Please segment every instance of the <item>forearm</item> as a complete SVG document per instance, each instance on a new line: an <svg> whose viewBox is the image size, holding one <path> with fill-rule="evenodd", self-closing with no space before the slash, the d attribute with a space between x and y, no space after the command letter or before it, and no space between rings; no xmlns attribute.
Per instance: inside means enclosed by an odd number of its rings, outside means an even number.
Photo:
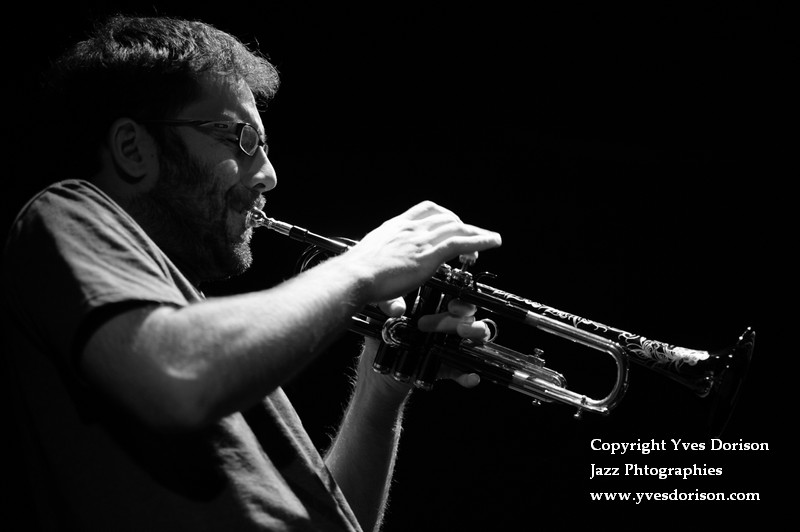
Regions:
<svg viewBox="0 0 800 532"><path fill-rule="evenodd" d="M326 463L344 494L365 531L379 530L386 507L402 428L403 411L408 398L409 391L381 387L377 381L382 377L361 379L356 385L352 397L346 410L338 433L325 457ZM372 353L362 353L362 361L367 356L371 361Z"/></svg>
<svg viewBox="0 0 800 532"><path fill-rule="evenodd" d="M146 420L159 425L201 426L230 413L247 408L295 375L321 352L337 333L346 329L350 317L364 302L359 278L335 263L322 265L272 289L266 291L209 300L178 309L162 307L121 316L100 328L87 346L83 360L88 376Z"/></svg>
<svg viewBox="0 0 800 532"><path fill-rule="evenodd" d="M205 378L201 388L206 391L208 417L212 419L247 408L298 374L346 328L350 315L357 310L357 305L348 299L348 291L334 291L338 298L316 296L331 296L331 285L322 281L319 285L303 283L303 291L319 292L306 298L292 286L300 282L277 288L267 296L257 293L222 301L213 301L208 305L189 309L184 317L184 329L200 328L207 332L197 343L197 352L188 354L188 358L205 365L200 372ZM213 323L214 327L204 327Z"/></svg>

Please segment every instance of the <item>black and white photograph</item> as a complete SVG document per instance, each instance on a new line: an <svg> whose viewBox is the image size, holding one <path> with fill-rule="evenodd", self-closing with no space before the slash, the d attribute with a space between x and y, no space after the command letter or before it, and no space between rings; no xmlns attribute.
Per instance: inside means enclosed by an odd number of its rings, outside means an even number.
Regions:
<svg viewBox="0 0 800 532"><path fill-rule="evenodd" d="M775 517L791 508L788 487L796 476L790 436L794 368L795 244L796 112L797 35L789 10L781 3L373 3L268 1L245 3L86 1L22 7L5 38L9 52L6 186L3 201L3 452L7 459L2 510L10 531L340 531L425 532L676 528L705 531Z"/></svg>

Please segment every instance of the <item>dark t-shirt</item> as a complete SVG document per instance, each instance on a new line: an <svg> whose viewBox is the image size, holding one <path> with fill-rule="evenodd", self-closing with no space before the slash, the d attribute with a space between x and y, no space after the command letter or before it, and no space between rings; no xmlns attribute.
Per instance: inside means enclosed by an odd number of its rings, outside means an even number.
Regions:
<svg viewBox="0 0 800 532"><path fill-rule="evenodd" d="M93 531L140 531L358 530L356 520L281 388L248 411L230 415L209 429L189 434L168 435L150 430L80 377L78 359L83 345L96 326L118 312L140 304L191 305L204 298L145 233L116 203L90 183L74 180L53 185L35 197L22 211L10 231L3 262L3 309L6 316L3 385L12 397L13 420L4 437L17 437L33 493L37 518L45 529Z"/></svg>

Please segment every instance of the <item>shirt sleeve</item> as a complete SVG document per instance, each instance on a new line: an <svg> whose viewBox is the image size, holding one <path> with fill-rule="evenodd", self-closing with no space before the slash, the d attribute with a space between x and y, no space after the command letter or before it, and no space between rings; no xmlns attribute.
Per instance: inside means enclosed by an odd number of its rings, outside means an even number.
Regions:
<svg viewBox="0 0 800 532"><path fill-rule="evenodd" d="M33 342L40 343L39 348L64 362L71 362L81 345L76 345L92 332L84 330L87 324L99 325L103 320L97 316L111 317L110 309L120 309L137 304L155 303L182 306L188 304L187 295L175 281L177 271L164 254L125 211L99 190L86 183L72 180L50 188L33 199L18 217L11 230L4 257L6 293L19 325Z"/></svg>

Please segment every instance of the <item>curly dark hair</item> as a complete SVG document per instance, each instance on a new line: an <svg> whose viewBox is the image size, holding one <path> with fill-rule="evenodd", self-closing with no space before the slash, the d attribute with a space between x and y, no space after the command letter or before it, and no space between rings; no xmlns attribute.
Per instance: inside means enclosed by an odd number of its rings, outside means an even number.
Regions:
<svg viewBox="0 0 800 532"><path fill-rule="evenodd" d="M112 121L124 116L140 120L165 118L173 115L200 95L201 80L208 76L247 82L260 108L264 108L278 89L279 79L277 70L263 54L249 48L237 38L206 23L166 17L136 17L115 15L97 25L87 39L79 42L54 63L46 83L46 106L56 128L62 125L69 134L64 136L64 148L69 150L59 161L61 170L94 173L99 168L97 154Z"/></svg>

